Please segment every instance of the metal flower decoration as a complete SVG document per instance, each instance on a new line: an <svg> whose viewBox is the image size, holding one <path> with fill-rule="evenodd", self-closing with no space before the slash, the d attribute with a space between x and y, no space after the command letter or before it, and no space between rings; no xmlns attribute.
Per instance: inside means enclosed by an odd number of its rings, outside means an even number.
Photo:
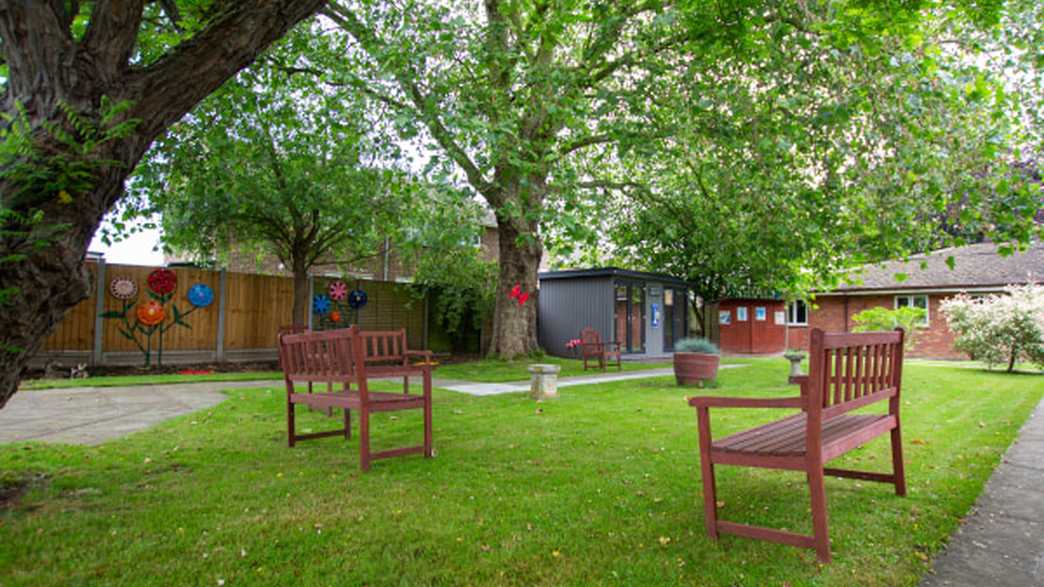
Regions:
<svg viewBox="0 0 1044 587"><path fill-rule="evenodd" d="M154 326L162 322L165 317L165 311L162 305L154 300L150 300L137 306L136 315L139 323L149 326Z"/></svg>
<svg viewBox="0 0 1044 587"><path fill-rule="evenodd" d="M329 286L329 294L332 299L336 301L344 300L348 293L348 286L344 281L338 280L333 282Z"/></svg>
<svg viewBox="0 0 1044 587"><path fill-rule="evenodd" d="M147 278L147 283L150 289L157 294L164 295L171 293L175 290L177 282L176 274L171 269L160 268L151 272Z"/></svg>
<svg viewBox="0 0 1044 587"><path fill-rule="evenodd" d="M329 297L322 294L313 296L313 310L316 314L323 315L327 314L331 308L331 301Z"/></svg>
<svg viewBox="0 0 1044 587"><path fill-rule="evenodd" d="M110 282L109 291L114 298L122 300L129 300L135 298L138 293L138 286L134 281L126 277L117 277Z"/></svg>
<svg viewBox="0 0 1044 587"><path fill-rule="evenodd" d="M340 311L336 310L330 311L329 317L332 322L337 323L341 322L342 318Z"/></svg>
<svg viewBox="0 0 1044 587"><path fill-rule="evenodd" d="M209 286L202 283L197 283L189 289L186 296L190 304L196 308L205 308L212 304L214 299L214 290Z"/></svg>
<svg viewBox="0 0 1044 587"><path fill-rule="evenodd" d="M361 290L353 290L348 296L348 304L351 309L357 310L365 306L367 302L367 295L365 291Z"/></svg>

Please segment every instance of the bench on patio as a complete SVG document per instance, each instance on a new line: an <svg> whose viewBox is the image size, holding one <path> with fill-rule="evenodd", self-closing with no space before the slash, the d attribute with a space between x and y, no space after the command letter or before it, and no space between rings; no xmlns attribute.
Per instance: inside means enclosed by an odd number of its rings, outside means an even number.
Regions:
<svg viewBox="0 0 1044 587"><path fill-rule="evenodd" d="M411 351L407 349L405 331L366 332L353 328L317 332L287 333L280 335L280 358L287 390L288 445L292 448L298 440L343 435L347 440L351 434L351 409L359 410L360 462L363 470L369 470L372 460L402 455L422 453L429 459L432 455L431 375L433 364L430 351ZM370 414L374 412L402 410L423 409L424 437L422 445L372 452L370 448ZM344 410L344 429L299 435L295 430L294 408L298 403L319 408L338 408ZM371 391L368 385L370 378L403 378L403 391L399 393ZM421 376L423 383L423 395L409 394L409 379L410 375ZM327 392L313 392L310 385L315 382L327 383ZM308 383L308 391L303 393L296 389L295 383ZM410 357L422 358L423 362L411 363ZM341 391L334 391L334 384L341 384Z"/></svg>
<svg viewBox="0 0 1044 587"><path fill-rule="evenodd" d="M896 495L903 496L906 492L901 445L899 411L903 346L903 331L880 333L827 333L815 328L811 333L809 375L790 378L801 386L801 397L767 399L716 397L692 397L688 403L697 409L706 531L715 540L721 532L815 549L820 562L831 560L824 479L827 475L894 484ZM805 471L810 489L813 536L718 520L714 468L716 464ZM711 407L772 408L800 408L801 413L716 440L711 437L709 411ZM886 433L891 435L892 473L882 473L826 468L824 464ZM849 414L853 410L886 400L888 408L885 414Z"/></svg>
<svg viewBox="0 0 1044 587"><path fill-rule="evenodd" d="M586 327L581 330L580 337L580 342L581 354L583 361L583 367L585 371L588 369L588 363L589 359L597 359L600 369L605 371L610 359L615 357L617 370L622 370L620 344L617 342L603 342L598 331L590 327Z"/></svg>

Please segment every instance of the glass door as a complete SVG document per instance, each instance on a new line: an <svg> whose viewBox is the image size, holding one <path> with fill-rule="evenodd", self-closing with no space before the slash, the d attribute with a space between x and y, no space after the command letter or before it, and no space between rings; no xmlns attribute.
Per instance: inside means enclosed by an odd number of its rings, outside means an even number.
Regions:
<svg viewBox="0 0 1044 587"><path fill-rule="evenodd" d="M636 283L618 282L614 289L614 307L615 341L619 342L623 352L630 353L641 353L645 351L645 291L644 284Z"/></svg>
<svg viewBox="0 0 1044 587"><path fill-rule="evenodd" d="M676 342L686 336L686 324L687 302L686 291L680 289L664 288L664 313L663 317L664 331L664 350L672 353Z"/></svg>

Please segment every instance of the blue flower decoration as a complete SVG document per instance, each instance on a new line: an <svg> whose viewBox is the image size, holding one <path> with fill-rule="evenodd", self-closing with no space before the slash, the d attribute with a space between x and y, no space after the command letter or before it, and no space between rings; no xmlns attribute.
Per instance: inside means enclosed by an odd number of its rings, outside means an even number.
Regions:
<svg viewBox="0 0 1044 587"><path fill-rule="evenodd" d="M313 312L320 315L326 315L331 309L331 299L326 295L321 294L319 295L315 295L313 299Z"/></svg>
<svg viewBox="0 0 1044 587"><path fill-rule="evenodd" d="M214 299L214 292L212 288L205 284L201 283L197 283L189 289L186 296L190 304L197 308L205 308L212 304Z"/></svg>
<svg viewBox="0 0 1044 587"><path fill-rule="evenodd" d="M348 296L348 304L351 309L358 310L367 304L367 295L365 291L361 290L353 290Z"/></svg>

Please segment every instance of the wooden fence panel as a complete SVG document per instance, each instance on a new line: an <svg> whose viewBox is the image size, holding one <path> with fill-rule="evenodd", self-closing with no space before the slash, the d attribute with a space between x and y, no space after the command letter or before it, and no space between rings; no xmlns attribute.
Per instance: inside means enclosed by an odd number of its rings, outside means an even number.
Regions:
<svg viewBox="0 0 1044 587"><path fill-rule="evenodd" d="M90 281L91 285L89 296L71 309L59 323L50 336L46 339L42 348L43 351L88 351L92 350L95 328L96 286L95 288L98 263L89 262L85 264L91 276Z"/></svg>
<svg viewBox="0 0 1044 587"><path fill-rule="evenodd" d="M385 331L405 328L407 332L407 341L411 349L419 349L423 348L424 324L424 305L423 300L415 296L407 284L388 282L346 279L350 291L359 288L367 292L367 304L358 313L358 321L360 329ZM316 321L316 329L323 329L349 326L355 319L354 313L349 310L340 325L331 324L327 319ZM320 277L315 279L315 293L328 293L329 284L337 280L335 278Z"/></svg>
<svg viewBox="0 0 1044 587"><path fill-rule="evenodd" d="M215 301L210 306L196 310L183 319L191 328L173 325L164 334L163 346L165 350L211 350L215 349L218 318L218 294L219 272L180 267L172 269L177 276L177 285L171 301L164 305L168 317L164 321L169 322L172 309L175 305L184 313L193 308L186 298L187 290L197 283L204 283L215 291ZM134 322L134 307L149 301L147 277L156 267L126 265L106 265L106 277L109 282L118 277L125 277L134 281L138 286L139 294L128 314L130 321ZM103 352L131 352L139 350L134 342L120 334L121 321L117 319L105 319L103 333ZM105 311L122 311L124 302L106 294L104 303ZM153 351L159 346L159 333L153 335ZM144 337L139 333L138 338L144 344Z"/></svg>
<svg viewBox="0 0 1044 587"><path fill-rule="evenodd" d="M292 323L293 283L291 278L275 276L235 273L229 273L227 277L227 289L225 327L225 350L276 348L279 326Z"/></svg>

